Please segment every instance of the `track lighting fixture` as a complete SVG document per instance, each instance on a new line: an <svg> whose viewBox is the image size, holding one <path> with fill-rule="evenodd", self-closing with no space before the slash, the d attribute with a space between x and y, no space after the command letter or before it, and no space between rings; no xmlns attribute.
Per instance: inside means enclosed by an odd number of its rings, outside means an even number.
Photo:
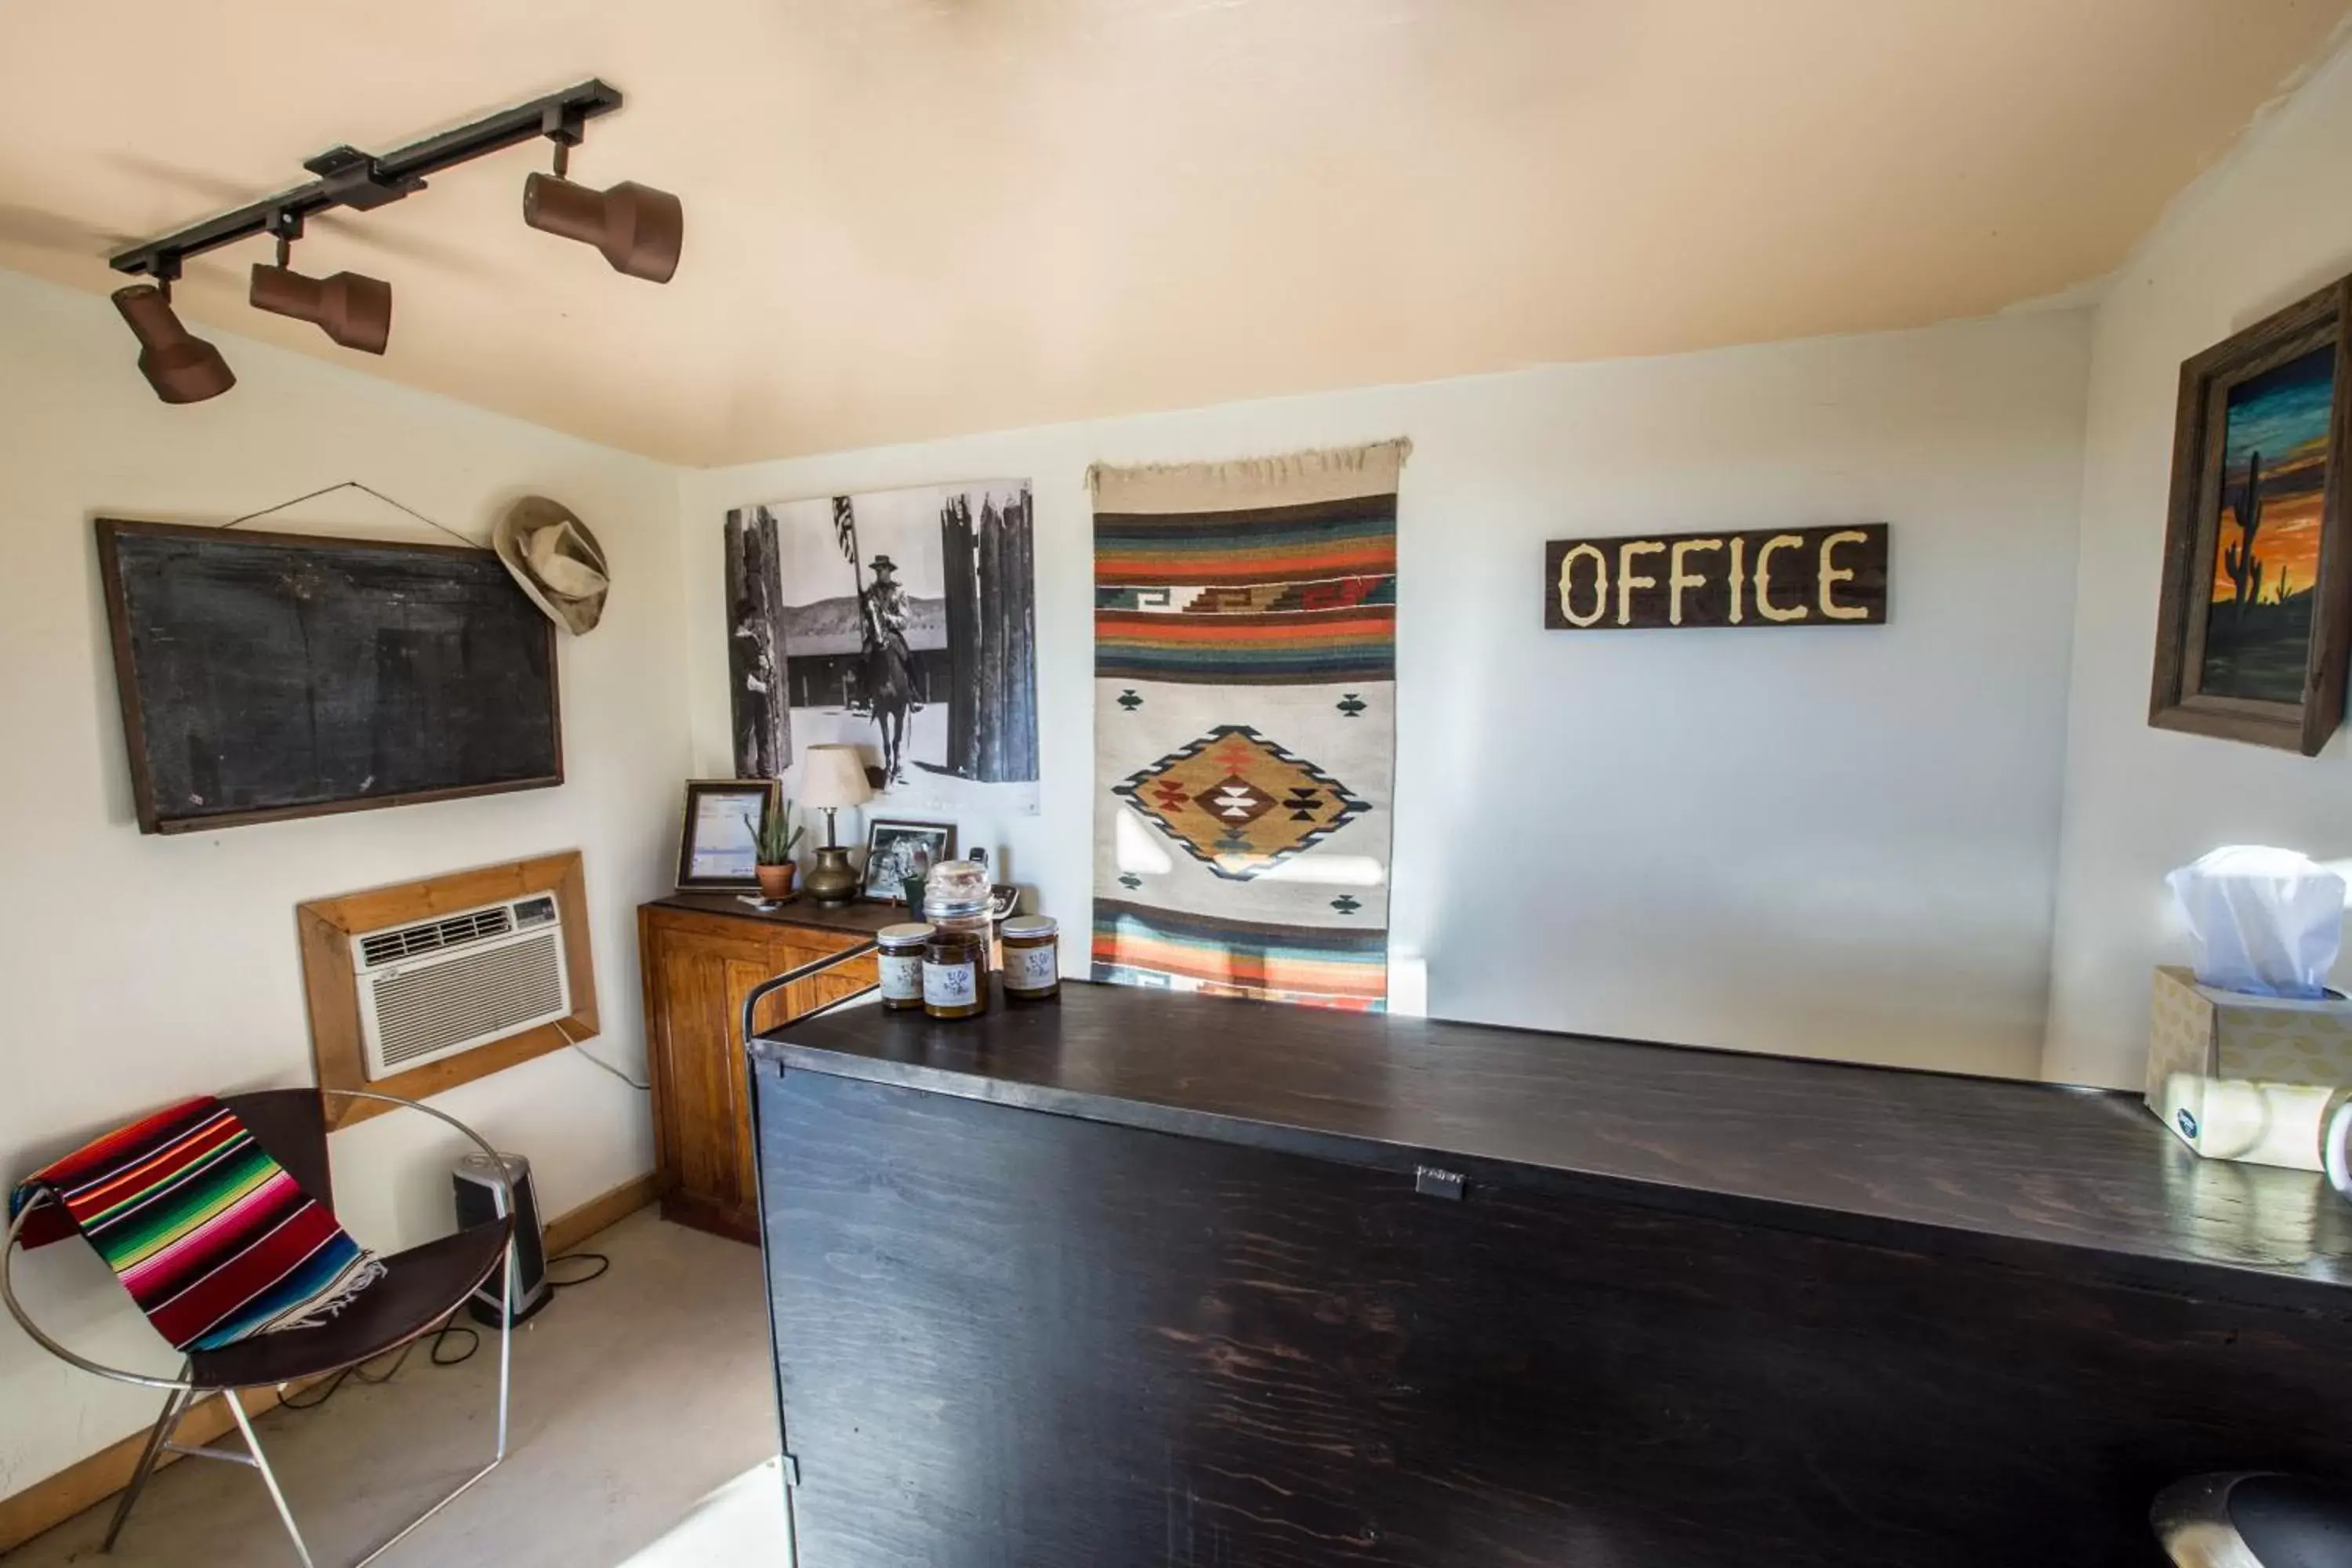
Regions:
<svg viewBox="0 0 2352 1568"><path fill-rule="evenodd" d="M595 246L615 271L664 284L672 278L680 257L683 227L682 203L676 195L628 181L601 191L572 183L560 172L554 174L533 174L525 181L523 219L531 227Z"/></svg>
<svg viewBox="0 0 2352 1568"><path fill-rule="evenodd" d="M249 302L254 308L316 324L339 346L375 354L386 352L392 310L392 285L380 279L346 271L317 279L280 266L256 263L251 271Z"/></svg>
<svg viewBox="0 0 2352 1568"><path fill-rule="evenodd" d="M375 354L385 353L392 316L392 287L387 281L346 271L318 279L289 269L289 237L281 231L276 265L257 264L252 268L248 300L253 308L316 324L339 346Z"/></svg>
<svg viewBox="0 0 2352 1568"><path fill-rule="evenodd" d="M603 191L572 184L565 175L569 148L582 142L585 121L622 107L622 94L602 80L592 80L377 157L343 145L305 162L313 181L181 231L124 250L110 258L114 269L156 281L119 289L112 299L142 344L141 367L160 397L170 403L194 402L229 389L236 380L215 348L188 332L170 306L168 289L187 258L255 236L272 235L279 241L276 262L253 267L248 300L255 308L315 323L341 346L382 354L389 340L391 284L349 271L317 279L291 270L287 248L309 216L341 207L365 212L425 189L427 176L543 135L556 143L555 173L530 175L525 189L524 217L534 227L596 246L617 271L666 283L677 265L683 233L682 205L677 196L627 181Z"/></svg>
<svg viewBox="0 0 2352 1568"><path fill-rule="evenodd" d="M162 285L136 284L115 291L110 298L141 344L138 367L161 400L174 405L205 401L233 387L236 378L216 347L187 331L171 305L167 281Z"/></svg>

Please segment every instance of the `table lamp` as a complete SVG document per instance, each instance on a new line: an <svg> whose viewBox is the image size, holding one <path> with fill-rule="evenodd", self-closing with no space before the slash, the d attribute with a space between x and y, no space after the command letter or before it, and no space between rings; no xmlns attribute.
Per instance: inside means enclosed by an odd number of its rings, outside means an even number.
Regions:
<svg viewBox="0 0 2352 1568"><path fill-rule="evenodd" d="M849 864L847 849L836 843L835 813L839 808L862 805L873 797L858 748L848 744L824 744L807 748L803 758L798 794L803 808L823 810L825 821L825 843L815 850L815 863L805 879L804 889L817 903L835 906L848 903L861 886L858 872Z"/></svg>

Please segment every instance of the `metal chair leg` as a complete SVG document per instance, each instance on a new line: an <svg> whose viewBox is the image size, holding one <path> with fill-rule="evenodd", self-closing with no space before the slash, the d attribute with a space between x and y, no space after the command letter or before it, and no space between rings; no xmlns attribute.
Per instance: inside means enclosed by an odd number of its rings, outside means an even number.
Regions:
<svg viewBox="0 0 2352 1568"><path fill-rule="evenodd" d="M166 1443L193 1396L191 1391L177 1388L169 1393L132 1476L121 1495L100 1549L110 1553Z"/></svg>
<svg viewBox="0 0 2352 1568"><path fill-rule="evenodd" d="M245 1441L255 1468L259 1471L303 1567L315 1568L314 1563L236 1392L231 1389L223 1393Z"/></svg>
<svg viewBox="0 0 2352 1568"><path fill-rule="evenodd" d="M502 1461L508 1452L512 1330L516 1298L517 1253L515 1244L511 1240L505 1253L500 1330L499 1400L496 1447L493 1464Z"/></svg>
<svg viewBox="0 0 2352 1568"><path fill-rule="evenodd" d="M515 1299L516 1254L511 1241L505 1255L499 1354L499 1389L496 1449L489 1462L361 1559L352 1568L368 1568L495 1470L507 1458L509 1401L512 1314Z"/></svg>

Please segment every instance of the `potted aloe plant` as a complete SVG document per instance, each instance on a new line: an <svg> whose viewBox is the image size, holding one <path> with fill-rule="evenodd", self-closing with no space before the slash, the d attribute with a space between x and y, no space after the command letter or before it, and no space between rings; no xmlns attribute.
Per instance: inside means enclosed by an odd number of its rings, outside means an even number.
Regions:
<svg viewBox="0 0 2352 1568"><path fill-rule="evenodd" d="M803 829L793 825L790 801L781 801L776 809L769 813L755 833L756 873L763 897L772 901L782 901L793 895L797 868L793 856Z"/></svg>

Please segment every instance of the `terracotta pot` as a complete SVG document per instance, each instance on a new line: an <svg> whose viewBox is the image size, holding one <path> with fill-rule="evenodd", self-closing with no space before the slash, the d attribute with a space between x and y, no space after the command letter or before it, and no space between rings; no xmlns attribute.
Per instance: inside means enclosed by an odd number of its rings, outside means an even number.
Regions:
<svg viewBox="0 0 2352 1568"><path fill-rule="evenodd" d="M755 869L763 898L772 901L782 900L793 896L797 868L793 862L778 865L760 865Z"/></svg>

